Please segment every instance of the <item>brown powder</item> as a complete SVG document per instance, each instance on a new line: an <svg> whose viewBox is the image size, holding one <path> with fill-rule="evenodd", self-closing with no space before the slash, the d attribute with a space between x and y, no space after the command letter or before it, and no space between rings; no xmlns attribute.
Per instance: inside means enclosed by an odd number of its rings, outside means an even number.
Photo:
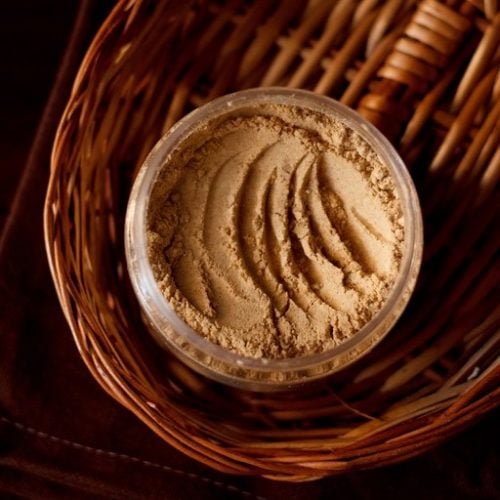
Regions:
<svg viewBox="0 0 500 500"><path fill-rule="evenodd" d="M153 188L148 211L148 252L154 275L162 292L179 316L194 330L209 340L239 354L252 357L287 358L326 351L351 337L380 310L397 276L404 234L401 207L391 175L376 153L358 134L324 115L290 106L267 105L246 109L200 127L169 156Z"/></svg>

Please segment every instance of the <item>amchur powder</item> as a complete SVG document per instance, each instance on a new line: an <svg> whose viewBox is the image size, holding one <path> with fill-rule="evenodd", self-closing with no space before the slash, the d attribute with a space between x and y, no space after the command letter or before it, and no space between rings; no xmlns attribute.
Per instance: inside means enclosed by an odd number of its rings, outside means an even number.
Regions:
<svg viewBox="0 0 500 500"><path fill-rule="evenodd" d="M160 289L179 317L196 332L210 341L243 356L274 359L297 357L329 350L353 336L381 309L396 279L400 265L404 236L403 215L394 182L388 169L367 142L341 122L321 113L287 105L261 104L241 109L200 126L167 157L151 192L147 220L147 243L149 260Z"/></svg>

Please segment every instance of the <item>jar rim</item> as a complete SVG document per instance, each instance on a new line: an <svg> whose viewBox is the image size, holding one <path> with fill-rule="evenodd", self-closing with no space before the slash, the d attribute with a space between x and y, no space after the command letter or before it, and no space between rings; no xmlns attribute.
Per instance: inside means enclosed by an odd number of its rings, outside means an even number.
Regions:
<svg viewBox="0 0 500 500"><path fill-rule="evenodd" d="M243 90L220 97L192 111L175 124L157 143L144 162L134 182L128 204L125 222L125 246L127 265L133 287L142 309L154 329L158 340L197 371L226 384L256 390L276 390L324 377L346 366L367 353L387 334L404 310L413 291L422 260L423 238L423 222L418 196L410 174L396 150L380 131L357 113L334 99L305 90L276 87ZM162 293L154 276L147 253L146 229L149 198L157 177L168 155L202 124L241 108L260 104L279 104L304 108L331 116L359 134L375 151L387 167L396 185L404 220L404 239L402 257L397 277L381 309L354 335L340 344L324 352L284 359L255 358L237 354L206 339L191 328L179 317ZM184 344L183 348L161 333L166 321L175 330ZM201 355L228 367L234 366L233 373L212 369L199 359ZM278 382L268 375L280 372L284 378ZM192 352L185 348L186 344L192 348Z"/></svg>

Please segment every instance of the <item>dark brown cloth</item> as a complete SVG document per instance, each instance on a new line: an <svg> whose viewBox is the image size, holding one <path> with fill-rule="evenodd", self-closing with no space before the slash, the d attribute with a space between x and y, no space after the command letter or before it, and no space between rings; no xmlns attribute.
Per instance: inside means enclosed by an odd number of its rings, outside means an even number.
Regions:
<svg viewBox="0 0 500 500"><path fill-rule="evenodd" d="M2 104L0 134L1 155L0 188L0 498L165 498L169 499L258 498L316 499L325 498L459 498L489 499L500 498L498 412L489 416L474 428L425 456L388 468L351 474L303 484L278 483L260 478L226 476L207 469L168 446L133 416L103 392L84 367L58 304L50 277L43 244L42 207L48 174L51 143L80 60L92 36L112 5L109 0L100 2L36 1L20 0L0 8L0 45L5 52L1 65ZM41 117L36 135L34 128Z"/></svg>

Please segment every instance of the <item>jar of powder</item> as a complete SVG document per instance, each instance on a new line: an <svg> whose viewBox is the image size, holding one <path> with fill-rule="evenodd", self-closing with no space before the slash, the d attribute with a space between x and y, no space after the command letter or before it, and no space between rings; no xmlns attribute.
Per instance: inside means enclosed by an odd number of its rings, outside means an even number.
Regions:
<svg viewBox="0 0 500 500"><path fill-rule="evenodd" d="M329 98L301 90L266 88L245 90L219 98L191 112L162 137L144 163L133 185L126 216L125 243L129 273L147 325L157 340L197 372L224 383L249 390L282 390L327 376L366 354L389 332L407 304L414 287L421 261L423 240L421 210L412 180L398 154L380 132L350 109Z"/></svg>

